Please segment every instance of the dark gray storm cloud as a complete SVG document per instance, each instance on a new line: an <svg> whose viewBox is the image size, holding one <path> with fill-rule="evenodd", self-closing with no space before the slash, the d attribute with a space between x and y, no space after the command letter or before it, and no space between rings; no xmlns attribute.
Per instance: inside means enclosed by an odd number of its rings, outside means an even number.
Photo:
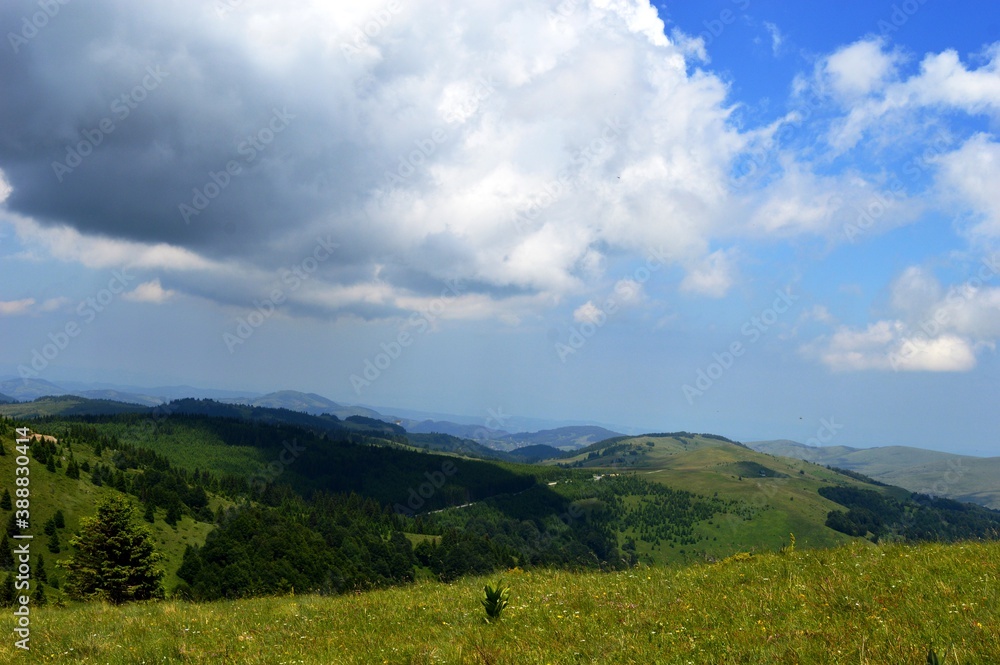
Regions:
<svg viewBox="0 0 1000 665"><path fill-rule="evenodd" d="M260 253L272 240L357 206L358 193L373 185L364 164L375 156L352 137L350 110L337 103L339 82L293 70L270 75L247 51L253 45L229 35L209 3L149 4L102 1L67 3L29 42L10 47L0 60L0 77L7 101L0 107L0 163L13 190L7 207L44 223L66 223L84 232L146 242L162 242L189 247L207 255L219 257ZM0 23L13 27L40 10L35 2L6 2L0 10Z"/></svg>
<svg viewBox="0 0 1000 665"><path fill-rule="evenodd" d="M70 227L87 236L182 248L226 269L206 274L164 275L165 285L224 302L239 301L283 267L307 257L316 239L332 233L344 250L318 270L311 288L302 290L303 307L392 311L399 296L433 297L443 280L456 276L495 299L578 289L595 275L605 249L641 253L646 246L669 244L673 258L703 254L727 161L741 140L727 125L724 86L711 76L688 76L681 53L665 39L656 12L642 3L552 15L552 8L515 0L484 8L433 4L292 2L278 6L250 0L229 5L191 0L166 2L12 0L0 6L0 22L8 35L0 59L0 168L12 191L4 207L44 228ZM619 187L620 174L632 171L631 186Z"/></svg>

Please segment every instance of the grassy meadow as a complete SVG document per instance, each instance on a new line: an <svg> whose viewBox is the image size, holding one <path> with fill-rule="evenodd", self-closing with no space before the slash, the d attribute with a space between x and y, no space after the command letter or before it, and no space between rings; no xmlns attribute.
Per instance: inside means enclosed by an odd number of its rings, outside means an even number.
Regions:
<svg viewBox="0 0 1000 665"><path fill-rule="evenodd" d="M4 614L6 640L0 646L0 662L49 663L231 663L271 665L287 663L696 663L783 663L924 664L929 643L948 655L948 665L994 664L1000 662L1000 543L907 546L854 543L839 548L738 556L718 563L689 566L640 568L618 573L574 573L558 571L509 571L502 576L512 589L510 606L498 623L487 625L479 601L486 578L464 578L454 583L421 582L412 586L336 597L300 596L199 604L172 601L116 607L91 603L32 610L31 653L15 652L10 613Z"/></svg>

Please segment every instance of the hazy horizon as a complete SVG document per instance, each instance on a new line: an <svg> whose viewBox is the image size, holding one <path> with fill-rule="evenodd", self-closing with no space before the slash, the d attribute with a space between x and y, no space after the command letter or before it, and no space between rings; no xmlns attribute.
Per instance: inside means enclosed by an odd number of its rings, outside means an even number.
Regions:
<svg viewBox="0 0 1000 665"><path fill-rule="evenodd" d="M385 416L450 422L473 425L515 433L534 432L572 426L598 426L621 434L636 435L670 431L690 431L683 427L651 424L645 427L632 424L576 419L557 420L541 416L509 414L500 410L490 410L484 415L435 410L412 409L404 405L384 405L336 399L318 392L302 391L287 387L262 392L204 386L173 385L141 386L109 382L95 383L71 381L50 381L55 385L72 391L111 390L142 395L163 396L165 402L180 397L168 397L156 391L166 389L181 391L191 387L191 395L200 398L207 395L209 399L244 399L249 402L260 396L286 391L314 394L344 406L355 406L371 409ZM758 437L732 432L719 432L709 431L704 433L720 435L748 444L786 440L813 447L840 446L861 449L898 445L978 457L994 457L998 455L964 450L960 447L926 446L903 443L889 444L862 441L850 443L845 440L834 441L842 423L824 418L817 432L800 440L782 436L772 437ZM21 380L13 376L0 376L0 381Z"/></svg>

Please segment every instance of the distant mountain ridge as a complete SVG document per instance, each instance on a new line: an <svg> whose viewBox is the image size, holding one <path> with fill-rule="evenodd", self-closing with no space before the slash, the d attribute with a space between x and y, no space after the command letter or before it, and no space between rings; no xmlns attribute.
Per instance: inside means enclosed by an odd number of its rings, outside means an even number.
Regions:
<svg viewBox="0 0 1000 665"><path fill-rule="evenodd" d="M385 437L401 443L405 441L405 431L397 425L380 420L357 416L350 416L343 420L332 414L314 415L288 409L264 407L239 404L228 404L208 399L188 399L174 400L166 405L150 406L106 400L96 400L74 395L44 396L33 401L0 405L0 415L16 418L34 418L50 416L111 416L123 414L138 414L156 418L174 414L179 415L200 416L259 422L268 424L297 426L317 432L355 432L377 437Z"/></svg>
<svg viewBox="0 0 1000 665"><path fill-rule="evenodd" d="M10 396L16 401L29 401L48 396L74 395L91 399L100 399L152 406L183 398L204 398L217 399L224 397L233 399L240 398L246 399L257 393L245 393L241 391L225 391L214 389L204 389L187 386L165 386L149 388L69 381L58 384L42 379L11 378L0 381L0 393Z"/></svg>
<svg viewBox="0 0 1000 665"><path fill-rule="evenodd" d="M462 424L448 421L437 421L428 420L420 422L403 422L410 433L439 433L472 440L492 449L507 452L516 452L525 447L542 445L550 447L558 453L580 449L606 439L624 435L598 426L587 425L577 426L568 426L531 432L512 433L497 429L491 429L481 425Z"/></svg>
<svg viewBox="0 0 1000 665"><path fill-rule="evenodd" d="M231 404L243 404L257 407L280 408L316 415L331 414L343 419L353 416L358 416L392 422L396 419L365 407L343 405L315 393L307 393L291 390L282 390L251 398L224 398L216 401Z"/></svg>
<svg viewBox="0 0 1000 665"><path fill-rule="evenodd" d="M146 413L151 411L151 407L138 404L132 404L109 400L91 399L74 395L60 395L40 397L30 401L15 402L6 404L0 404L0 415L15 418L34 418L52 416L115 415L126 413Z"/></svg>
<svg viewBox="0 0 1000 665"><path fill-rule="evenodd" d="M289 409L314 415L331 414L343 419L354 415L377 419L400 425L414 433L444 433L483 442L497 440L496 449L511 449L537 443L544 443L567 449L596 442L608 432L618 435L616 431L592 422L582 425L572 422L507 415L498 407L492 417L499 418L500 423L493 422L494 427L486 427L489 418L422 411L403 408L339 403L319 394L292 390L281 390L263 394L251 391L202 388L185 385L147 387L103 382L61 381L57 383L43 379L22 379L9 375L0 381L0 393L14 401L28 402L45 396L76 395L84 398L155 406L180 399L209 399L222 403ZM577 435L567 435L565 428L591 429L597 434L586 440L587 432ZM556 430L563 432L549 436L535 436L542 432L551 432ZM626 432L637 434L639 430L625 428Z"/></svg>
<svg viewBox="0 0 1000 665"><path fill-rule="evenodd" d="M513 433L480 425L428 419L420 421L396 417L362 406L346 406L314 393L284 390L261 395L232 391L226 399L211 398L211 404L198 404L199 398L185 398L181 411L219 415L229 406L228 417L260 419L271 422L286 422L319 430L342 428L406 440L396 426L403 426L408 434L428 437L413 437L415 446L467 456L534 461L560 458L565 451L589 452L600 442L626 436L596 425L567 426L531 432ZM762 453L809 461L862 474L877 481L923 493L1000 509L1000 457L982 458L902 446L892 446L862 449L843 446L815 447L789 440L757 441L748 446ZM133 393L103 384L68 383L65 387L46 380L11 378L0 382L0 414L12 417L28 417L154 413L170 393L217 394L225 391L179 386L143 389ZM403 413L417 416L418 412L399 410ZM378 426L366 419L387 423Z"/></svg>
<svg viewBox="0 0 1000 665"><path fill-rule="evenodd" d="M259 392L236 390L226 390L211 388L200 388L187 385L174 385L150 387L120 384L71 381L58 381L58 385L70 393L77 394L93 391L116 391L123 394L152 396L159 399L163 402L184 398L210 399L235 398L245 398L249 399L259 396Z"/></svg>
<svg viewBox="0 0 1000 665"><path fill-rule="evenodd" d="M104 400L155 407L178 399L211 399L220 403L245 405L272 408L282 408L314 415L332 414L342 419L352 416L363 416L391 422L395 419L368 408L357 406L345 406L317 394L288 390L278 391L262 395L240 391L195 388L190 386L166 386L153 388L125 387L110 387L106 384L91 384L72 382L61 385L42 379L8 379L0 382L0 394L10 402L29 402L43 397L72 395L94 400Z"/></svg>
<svg viewBox="0 0 1000 665"><path fill-rule="evenodd" d="M41 397L53 395L62 395L70 392L59 386L43 379L8 379L0 382L0 393L10 396L15 400L28 401Z"/></svg>
<svg viewBox="0 0 1000 665"><path fill-rule="evenodd" d="M422 434L439 433L474 440L487 445L487 442L511 435L507 431L486 428L482 425L464 424L447 421L426 420L418 422L409 421L405 426L409 432Z"/></svg>
<svg viewBox="0 0 1000 665"><path fill-rule="evenodd" d="M316 415L324 413L331 413L335 409L341 408L339 404L320 395L313 393L306 393L289 390L282 390L251 398L224 398L216 400L223 403L240 404L272 408L286 408Z"/></svg>
<svg viewBox="0 0 1000 665"><path fill-rule="evenodd" d="M282 391L251 400L238 399L220 400L186 398L172 401L166 404L146 404L107 399L96 399L70 394L41 397L30 401L0 404L0 415L22 418L93 415L106 416L127 413L144 413L154 416L166 414L199 415L295 425L318 431L352 430L402 439L408 437L415 447L476 457L531 462L560 457L564 451L551 444L567 447L610 432L593 426L569 427L532 433L510 434L501 432L505 439L493 441L480 438L485 430L449 423L427 423L425 432L406 430L392 419L369 409L343 406L314 394ZM466 434L462 436L439 431L449 429ZM506 451L491 444L510 447ZM114 391L91 391L100 394ZM375 416L360 415L358 411Z"/></svg>
<svg viewBox="0 0 1000 665"><path fill-rule="evenodd" d="M584 425L582 426L570 426L532 432L523 432L509 435L503 439L516 445L516 449L530 445L547 445L555 448L569 450L577 450L607 439L623 436L623 434L598 426Z"/></svg>
<svg viewBox="0 0 1000 665"><path fill-rule="evenodd" d="M860 449L844 446L811 446L789 440L754 441L746 445L757 451L773 455L793 458L861 473L876 480L913 491L1000 509L1000 457L983 458L903 446L891 446Z"/></svg>
<svg viewBox="0 0 1000 665"><path fill-rule="evenodd" d="M67 393L73 395L93 399L116 401L125 403L140 404L146 406L156 406L165 403L166 400L160 397L122 392L110 389L102 390L87 390Z"/></svg>

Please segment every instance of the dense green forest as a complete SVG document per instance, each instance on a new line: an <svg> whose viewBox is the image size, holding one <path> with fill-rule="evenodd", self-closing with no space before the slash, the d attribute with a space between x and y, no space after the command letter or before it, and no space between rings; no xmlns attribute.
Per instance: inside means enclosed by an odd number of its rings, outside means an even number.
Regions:
<svg viewBox="0 0 1000 665"><path fill-rule="evenodd" d="M904 500L895 499L871 490L843 487L820 488L820 494L846 507L847 511L837 510L829 512L826 523L829 527L852 536L868 537L877 543L880 538L891 537L915 542L924 541L950 542L968 539L1000 539L1000 512L979 506L915 493Z"/></svg>
<svg viewBox="0 0 1000 665"><path fill-rule="evenodd" d="M174 591L178 596L202 600L243 597L296 591L329 594L380 587L413 581L414 557L410 541L403 535L399 519L372 500L353 495L316 495L308 502L293 496L287 497L278 508L263 506L247 506L227 511L220 516L218 528L210 533L203 547L188 547L177 575L185 582Z"/></svg>

